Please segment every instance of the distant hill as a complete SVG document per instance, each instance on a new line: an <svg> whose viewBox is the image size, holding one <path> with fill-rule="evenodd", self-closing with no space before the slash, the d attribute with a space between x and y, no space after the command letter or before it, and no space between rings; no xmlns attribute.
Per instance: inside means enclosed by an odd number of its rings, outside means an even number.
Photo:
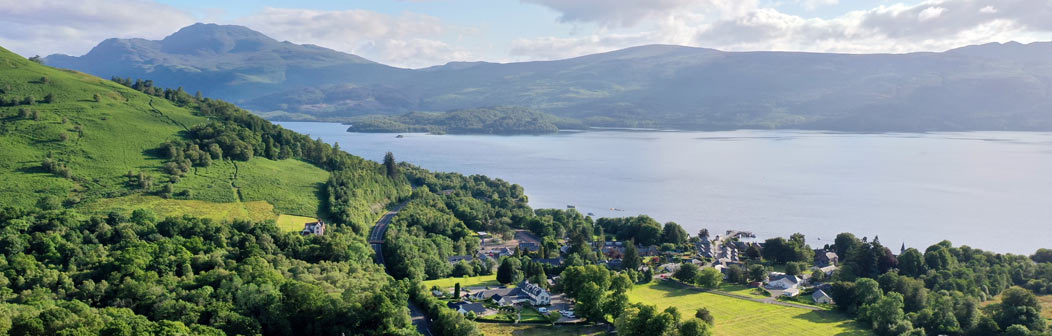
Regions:
<svg viewBox="0 0 1052 336"><path fill-rule="evenodd" d="M555 133L561 129L581 129L580 123L559 118L551 115L522 108L506 107L489 107L436 113L416 112L395 116L367 116L352 121L348 131L353 132L381 133L420 132L436 134L485 134L510 135Z"/></svg>
<svg viewBox="0 0 1052 336"><path fill-rule="evenodd" d="M975 45L939 53L881 54L864 55L786 52L726 52L710 49L664 45L650 45L556 61L511 63L461 62L415 70L392 68L333 50L275 41L241 26L197 25L185 28L162 41L107 40L83 57L49 56L45 62L106 77L112 76L152 78L163 84L233 100L270 119L348 121L364 115L399 115L411 112L441 112L491 106L516 106L577 120L591 126L628 126L688 129L791 128L854 131L1052 130L1052 58L1045 57L1052 49L1052 43Z"/></svg>
<svg viewBox="0 0 1052 336"><path fill-rule="evenodd" d="M351 214L372 220L372 210L409 191L408 184L397 185L382 174L379 164L348 155L333 163L336 151L328 145L284 129L221 101L195 97L183 91L160 88L145 80L122 84L77 72L40 65L0 48L0 144L5 156L0 162L0 203L5 206L46 208L59 207L75 208L88 213L128 212L144 207L164 216L192 215L220 220L241 219L270 220L282 215L330 218L334 213L324 201L332 170L346 171L357 179L348 185L369 196L359 199ZM340 218L342 223L371 224L357 218ZM291 223L293 229L303 223Z"/></svg>

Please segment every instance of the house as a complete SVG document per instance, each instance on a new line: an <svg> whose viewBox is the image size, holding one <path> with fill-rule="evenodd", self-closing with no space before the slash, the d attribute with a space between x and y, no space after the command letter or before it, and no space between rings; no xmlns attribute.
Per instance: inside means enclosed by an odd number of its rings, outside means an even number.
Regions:
<svg viewBox="0 0 1052 336"><path fill-rule="evenodd" d="M637 250L639 255L644 257L657 256L659 253L659 249L657 246L651 245L652 246L647 246L639 247Z"/></svg>
<svg viewBox="0 0 1052 336"><path fill-rule="evenodd" d="M304 223L304 228L301 232L301 235L324 235L326 227L325 223L321 221L316 222Z"/></svg>
<svg viewBox="0 0 1052 336"><path fill-rule="evenodd" d="M461 302L456 302L447 304L448 307L454 310L463 315L465 315L470 312L478 316L484 315L487 311L483 304L479 303Z"/></svg>
<svg viewBox="0 0 1052 336"><path fill-rule="evenodd" d="M563 257L558 257L556 258L550 258L546 259L538 258L534 258L531 260L535 262L547 264L552 266L556 266L556 267L561 265L563 261Z"/></svg>
<svg viewBox="0 0 1052 336"><path fill-rule="evenodd" d="M779 289L784 290L797 288L801 284L801 279L794 275L782 275L772 277L768 283L767 287L773 289Z"/></svg>
<svg viewBox="0 0 1052 336"><path fill-rule="evenodd" d="M452 256L448 258L448 260L451 264L455 264L461 261L465 261L470 262L474 259L472 256L468 255L464 256Z"/></svg>
<svg viewBox="0 0 1052 336"><path fill-rule="evenodd" d="M527 281L522 282L519 287L524 296L528 297L530 302L535 306L549 305L551 300L551 295L547 290L535 284L533 284Z"/></svg>
<svg viewBox="0 0 1052 336"><path fill-rule="evenodd" d="M537 251L541 248L540 247L539 243L535 242L533 242L523 241L519 243L518 248L523 251L528 251L533 252Z"/></svg>
<svg viewBox="0 0 1052 336"><path fill-rule="evenodd" d="M801 290L797 287L791 287L793 288L788 288L783 290L782 292L782 296L791 297L795 297L799 295Z"/></svg>
<svg viewBox="0 0 1052 336"><path fill-rule="evenodd" d="M815 266L819 267L834 266L839 263L839 257L835 252L822 250L816 250L814 261Z"/></svg>
<svg viewBox="0 0 1052 336"><path fill-rule="evenodd" d="M830 296L823 290L819 289L812 294L812 298L815 303L820 304L833 304L834 302Z"/></svg>
<svg viewBox="0 0 1052 336"><path fill-rule="evenodd" d="M818 268L818 270L823 272L827 277L832 276L835 271L837 268L837 266L826 266L824 267Z"/></svg>

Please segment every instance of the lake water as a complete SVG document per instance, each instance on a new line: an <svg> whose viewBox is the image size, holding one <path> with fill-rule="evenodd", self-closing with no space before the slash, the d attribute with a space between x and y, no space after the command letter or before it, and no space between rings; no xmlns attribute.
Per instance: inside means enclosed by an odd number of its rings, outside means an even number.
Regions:
<svg viewBox="0 0 1052 336"><path fill-rule="evenodd" d="M378 162L388 150L398 158L432 170L487 175L523 185L534 208L564 208L572 203L579 211L605 217L647 214L662 222L675 221L695 235L703 226L716 233L731 229L750 231L763 238L802 232L814 248L831 242L839 231L878 239L896 252L901 244L922 249L945 238L962 245L998 251L1030 254L1039 247L1052 247L1052 133L988 132L905 134L855 134L796 131L660 132L618 131L565 132L541 136L407 135L348 133L344 124L283 122L284 127L340 144L343 150Z"/></svg>

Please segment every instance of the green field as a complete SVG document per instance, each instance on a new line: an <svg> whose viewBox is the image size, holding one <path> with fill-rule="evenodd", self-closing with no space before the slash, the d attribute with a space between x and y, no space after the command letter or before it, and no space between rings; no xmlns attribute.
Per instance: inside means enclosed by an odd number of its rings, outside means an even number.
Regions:
<svg viewBox="0 0 1052 336"><path fill-rule="evenodd" d="M496 281L496 275L489 275L487 276L482 276L458 278L447 278L423 281L423 284L428 288L435 286L446 289L454 288L456 283L460 283L462 288L469 287L488 286L493 287L501 285Z"/></svg>
<svg viewBox="0 0 1052 336"><path fill-rule="evenodd" d="M872 335L869 331L864 329L852 320L838 313L780 306L756 302L692 290L666 282L638 286L628 293L631 301L655 305L662 309L671 306L677 307L682 315L692 315L699 307L707 308L716 319L716 335L835 335Z"/></svg>
<svg viewBox="0 0 1052 336"><path fill-rule="evenodd" d="M763 291L762 289L754 288L750 288L744 285L736 284L723 283L719 286L718 290L732 294L761 299L766 299L770 297L769 295L763 295L758 291Z"/></svg>
<svg viewBox="0 0 1052 336"><path fill-rule="evenodd" d="M529 336L536 335L569 336L588 336L601 335L605 334L605 328L596 326L559 325L555 326L528 324L517 324L478 323L479 328L485 336Z"/></svg>
<svg viewBox="0 0 1052 336"><path fill-rule="evenodd" d="M282 214L278 216L276 223L279 229L285 232L294 232L303 231L305 223L314 222L318 220L316 218Z"/></svg>

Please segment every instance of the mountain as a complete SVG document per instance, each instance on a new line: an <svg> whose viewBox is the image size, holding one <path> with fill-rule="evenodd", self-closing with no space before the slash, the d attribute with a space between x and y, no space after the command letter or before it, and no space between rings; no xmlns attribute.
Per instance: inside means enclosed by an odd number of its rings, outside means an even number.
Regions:
<svg viewBox="0 0 1052 336"><path fill-rule="evenodd" d="M103 76L141 77L234 100L266 117L279 120L351 121L362 115L400 115L411 112L438 112L493 106L517 106L581 121L590 126L668 127L682 129L788 128L852 131L1023 130L1052 130L1052 60L1046 57L1052 43L977 45L938 53L882 54L838 54L787 52L727 52L711 49L665 45L649 45L556 61L509 63L461 62L415 70L388 67L327 49L327 64L305 52L312 47L276 42L242 27L197 24L160 41L108 40L83 57L49 56L46 62ZM283 62L254 62L250 65L202 66L224 58L242 60L276 54L274 44L285 46ZM196 35L192 47L161 47ZM265 48L237 48L243 41L259 41Z"/></svg>
<svg viewBox="0 0 1052 336"><path fill-rule="evenodd" d="M52 66L73 69L106 78L113 76L151 79L160 86L169 87L182 86L212 96L234 101L275 92L310 86L320 83L333 83L350 79L370 80L375 76L401 70L379 64L360 57L312 45L302 45L278 41L245 27L210 24L193 24L159 41L140 39L107 39L83 56L52 55L45 58L45 63Z"/></svg>
<svg viewBox="0 0 1052 336"><path fill-rule="evenodd" d="M0 145L5 153L0 168L0 203L6 206L51 208L60 205L90 213L127 212L140 208L150 209L163 216L187 214L219 220L242 219L263 220L290 219L288 230L297 230L312 218L332 218L337 213L324 203L333 165L327 161L334 157L331 146L281 128L228 103L194 96L180 90L162 89L149 82L128 82L122 84L80 73L40 65L0 48ZM348 155L341 159L340 169L364 179L352 184L361 193L371 195L362 199L359 208L351 209L355 224L370 225L360 218L372 218L374 209L409 191L408 186L389 185L378 164ZM209 53L198 46L176 43L182 52Z"/></svg>

